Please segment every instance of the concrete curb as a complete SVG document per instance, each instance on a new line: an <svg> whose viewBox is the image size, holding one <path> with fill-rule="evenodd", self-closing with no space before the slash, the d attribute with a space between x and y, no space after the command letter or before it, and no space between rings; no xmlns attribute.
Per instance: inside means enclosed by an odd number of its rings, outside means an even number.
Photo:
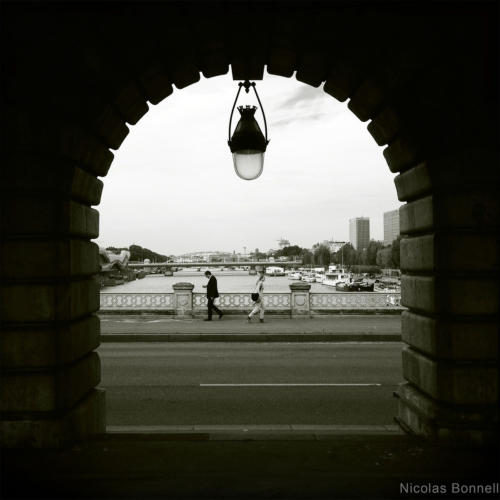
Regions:
<svg viewBox="0 0 500 500"><path fill-rule="evenodd" d="M284 424L282 425L175 425L156 426L107 426L105 438L119 441L152 440L181 440L198 441L217 440L222 441L255 440L313 440L320 440L335 439L341 436L359 436L366 435L389 436L408 436L398 425L320 425Z"/></svg>
<svg viewBox="0 0 500 500"><path fill-rule="evenodd" d="M201 334L180 333L166 334L142 334L115 333L111 334L101 334L100 338L102 342L401 342L401 334L376 334L370 333L362 334L341 334L337 333L333 334L324 333L312 334L308 333L300 334L293 334L289 333L281 334L268 334L264 333L260 334L256 333L250 334L215 334L211 333Z"/></svg>

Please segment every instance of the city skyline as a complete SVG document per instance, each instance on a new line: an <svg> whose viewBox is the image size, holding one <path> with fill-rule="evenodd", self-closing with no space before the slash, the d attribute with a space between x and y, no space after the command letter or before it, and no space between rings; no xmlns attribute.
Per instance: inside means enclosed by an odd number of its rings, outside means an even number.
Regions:
<svg viewBox="0 0 500 500"><path fill-rule="evenodd" d="M227 75L202 81L172 95L151 110L130 132L119 151L115 151L115 160L104 183L100 214L100 235L96 242L101 246L122 247L137 244L164 254L175 255L194 251L198 248L215 248L229 252L256 247L265 250L277 247L281 236L306 249L327 238L349 241L348 219L360 214L371 217L373 238L383 241L383 213L399 206L393 180L382 153L366 129L367 124L359 121L348 109L346 103L340 103L324 92L294 80L268 75L256 82L268 122L270 142L266 154L263 174L256 181L243 181L236 176L227 142L227 131L230 111L237 89L237 83ZM252 95L242 93L237 104L253 104ZM260 110L255 115L260 123L262 117Z"/></svg>

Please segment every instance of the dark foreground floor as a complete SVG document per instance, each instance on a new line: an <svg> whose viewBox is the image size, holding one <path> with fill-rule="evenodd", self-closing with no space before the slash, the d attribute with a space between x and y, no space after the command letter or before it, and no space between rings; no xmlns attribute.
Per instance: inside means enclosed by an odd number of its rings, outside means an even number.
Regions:
<svg viewBox="0 0 500 500"><path fill-rule="evenodd" d="M388 498L481 498L471 488L478 483L484 487L498 480L498 456L496 451L478 451L438 448L406 435L334 435L304 439L288 439L212 440L202 434L189 436L129 435L105 436L107 437L61 452L4 450L2 464L2 497L7 498L170 498ZM435 485L441 490L437 497L423 493ZM453 483L460 485L461 494L452 494ZM497 498L490 493L482 498Z"/></svg>

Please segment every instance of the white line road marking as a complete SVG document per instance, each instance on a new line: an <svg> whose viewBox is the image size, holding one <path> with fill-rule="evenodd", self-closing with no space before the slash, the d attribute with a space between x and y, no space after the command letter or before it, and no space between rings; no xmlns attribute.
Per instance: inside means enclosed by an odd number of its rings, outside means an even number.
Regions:
<svg viewBox="0 0 500 500"><path fill-rule="evenodd" d="M315 387L328 386L351 387L358 387L381 386L381 383L200 383L199 386L202 387Z"/></svg>

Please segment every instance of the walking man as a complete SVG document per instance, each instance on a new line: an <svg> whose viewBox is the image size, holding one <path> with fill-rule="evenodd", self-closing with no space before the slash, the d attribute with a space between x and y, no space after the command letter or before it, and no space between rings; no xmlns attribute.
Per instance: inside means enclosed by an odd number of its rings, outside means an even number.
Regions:
<svg viewBox="0 0 500 500"><path fill-rule="evenodd" d="M206 297L207 297L208 318L203 321L212 321L212 311L214 311L219 315L219 319L221 319L223 315L222 311L214 305L215 298L219 297L217 286L217 280L208 269L205 273L205 276L209 279L206 285L202 286L207 289Z"/></svg>

